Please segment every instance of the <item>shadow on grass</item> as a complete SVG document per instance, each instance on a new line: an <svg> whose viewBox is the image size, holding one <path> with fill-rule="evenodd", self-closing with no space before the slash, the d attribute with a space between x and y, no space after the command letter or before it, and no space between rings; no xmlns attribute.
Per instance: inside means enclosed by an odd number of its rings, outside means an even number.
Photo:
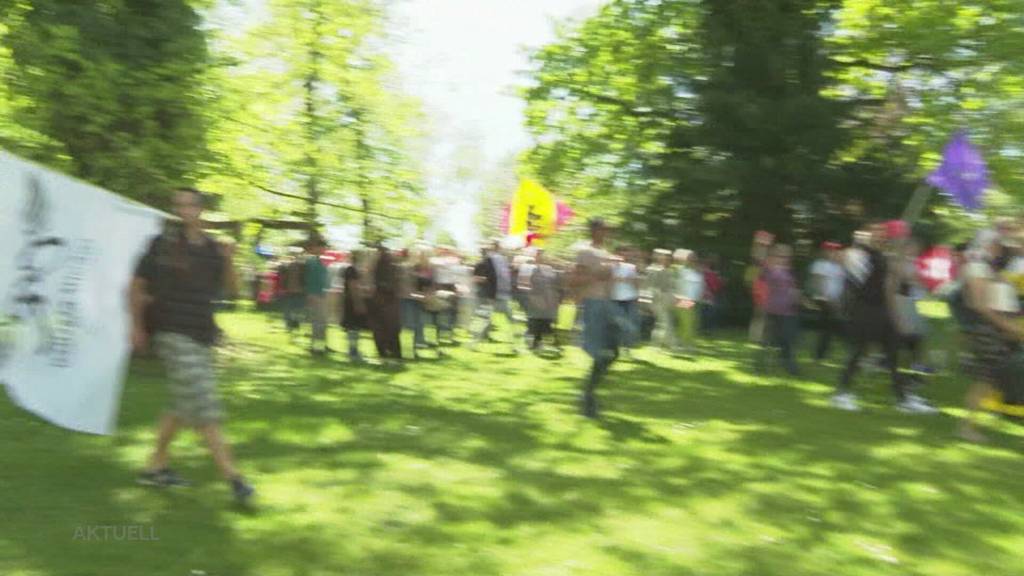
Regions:
<svg viewBox="0 0 1024 576"><path fill-rule="evenodd" d="M80 435L65 431L4 408L4 440L22 449L5 449L0 475L4 496L0 500L0 546L14 553L0 555L0 574L49 574L55 576L135 573L158 574L189 574L196 570L236 574L259 573L252 568L259 559L247 553L235 537L231 513L224 510L229 501L229 491L169 492L134 485L135 470L113 456L110 439ZM143 536L129 539L128 527L138 527Z"/></svg>
<svg viewBox="0 0 1024 576"><path fill-rule="evenodd" d="M454 353L443 361L414 364L402 375L344 362L313 362L296 348L277 347L272 337L226 350L220 361L236 454L257 477L288 478L287 493L250 518L226 509L224 488L207 482L188 493L152 494L127 485L133 472L112 454L107 440L73 436L17 416L3 429L22 447L0 472L16 504L0 504L7 513L0 537L30 569L55 576L102 573L188 574L193 568L211 574L312 574L334 572L381 574L500 573L507 567L488 552L538 534L598 534L593 545L646 575L702 573L744 574L807 574L805 557L835 548L835 535L881 534L906 555L976 566L980 557L997 566L1009 557L996 538L1021 528L1011 513L1020 509L1006 480L1020 476L1020 464L1005 445L978 451L949 452L949 418L906 417L884 407L864 414L837 413L822 402L829 387L771 376L756 379L735 377L750 362L750 346L722 339L705 345L696 363L659 357L618 363L599 390L606 417L595 424L575 415L575 399L584 371L528 356L515 363L491 354ZM715 533L695 541L694 557L681 561L628 538L613 538L618 519L676 513ZM150 362L135 365L122 428L113 448L137 448L161 406L159 371ZM161 542L119 548L78 547L65 523L72 517L76 522L154 524ZM767 527L777 531L785 545L766 547L761 541L737 542L728 539ZM180 460L192 474L200 461L209 473L205 452L185 449ZM730 501L736 516L707 521L701 515ZM845 557L852 568L878 566L870 557ZM878 389L870 402L886 392L869 377L861 385ZM373 503L385 507L384 519L372 517ZM405 508L422 508L422 517L401 515ZM251 531L241 540L235 532L242 523ZM835 373L815 369L820 380ZM337 534L363 536L350 542ZM524 365L537 373L521 377ZM714 368L703 362L713 354Z"/></svg>
<svg viewBox="0 0 1024 576"><path fill-rule="evenodd" d="M595 426L610 435L609 445L589 450L553 437L547 421L526 417L529 405L556 403L571 412L577 378L565 377L565 392L532 392L517 412L493 413L459 410L418 394L400 398L369 395L335 409L308 403L298 409L311 423L333 418L355 426L354 438L327 447L311 447L266 437L253 438L252 454L283 467L319 466L359 471L348 489L358 493L388 471L375 454L399 454L424 460L451 459L496 471L502 479L502 497L486 502L467 501L435 490L418 491L419 497L428 499L443 526L485 522L498 528L540 524L564 526L568 531L595 524L611 510L640 510L668 504L681 507L738 494L749 494L748 514L785 531L790 547L774 556L779 567L797 561L802 548L828 545L822 534L872 528L876 514L857 491L878 491L898 503L906 525L900 537L908 550L924 555L957 556L946 547L954 541L972 550L998 552L985 536L1013 529L1014 525L991 515L993 505L1012 505L1009 495L980 499L963 486L994 490L1000 486L999 473L964 466L947 469L931 459L897 459L879 452L879 448L909 442L923 453L945 447L949 441L935 430L949 425L948 419L877 415L861 426L864 415L840 413L810 402L806 391L771 379L760 385L739 385L717 370L691 370L682 382L678 371L641 363L612 373L603 390L609 415ZM732 434L722 455L709 457L683 450L687 441L666 436L672 422L693 424L696 430L723 425ZM563 462L581 460L598 472L604 459L622 464L629 472L617 474L560 469ZM907 481L936 485L937 495L917 503L905 493ZM748 493L748 486L767 482L779 487L776 494ZM267 415L283 410L270 403ZM823 521L808 521L809 515L822 515ZM826 473L805 469L826 466ZM415 426L417 434L403 432Z"/></svg>

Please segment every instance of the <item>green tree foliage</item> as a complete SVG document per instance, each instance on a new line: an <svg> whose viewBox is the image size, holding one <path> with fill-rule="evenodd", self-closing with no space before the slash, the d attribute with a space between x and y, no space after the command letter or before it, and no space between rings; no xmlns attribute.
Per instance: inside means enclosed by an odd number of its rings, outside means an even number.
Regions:
<svg viewBox="0 0 1024 576"><path fill-rule="evenodd" d="M414 159L420 119L418 103L393 91L392 65L384 52L384 6L376 0L268 0L267 17L237 34L231 29L218 30L215 53L226 65L218 68L210 83L218 95L210 109L213 125L211 140L216 166L203 184L230 197L226 206L233 214L266 213L299 217L316 222L334 221L364 224L364 238L371 241L395 232L403 220L420 220L421 172Z"/></svg>
<svg viewBox="0 0 1024 576"><path fill-rule="evenodd" d="M1024 14L1019 3L1002 0L962 3L933 0L847 0L835 14L833 32L828 39L827 50L838 66L834 69L830 97L861 104L851 126L856 134L853 145L843 153L855 158L870 146L883 147L908 171L920 178L939 162L941 149L953 130L966 129L985 151L998 189L989 201L995 210L1004 209L1024 197L1024 151L1019 143L1024 139L1024 58ZM958 212L943 201L935 201L931 208L948 223Z"/></svg>
<svg viewBox="0 0 1024 576"><path fill-rule="evenodd" d="M172 187L191 181L206 151L201 79L208 63L208 53L197 10L185 0L99 0L81 3L55 0L9 1L0 2L0 74L4 75L0 95L0 146L32 159L62 168L77 176L134 198L161 205Z"/></svg>
<svg viewBox="0 0 1024 576"><path fill-rule="evenodd" d="M867 217L897 217L919 181L935 163L942 144L956 128L967 127L988 152L1001 185L1016 187L1021 175L1020 149L1013 146L1021 130L1021 18L1010 2L992 1L970 8L940 1L822 0L737 0L730 2L615 0L577 28L564 30L559 40L534 53L533 83L526 90L528 124L538 143L524 158L524 167L558 192L576 197L582 212L618 216L625 235L649 245L690 246L742 258L754 229L766 228L807 247L827 237L842 240Z"/></svg>

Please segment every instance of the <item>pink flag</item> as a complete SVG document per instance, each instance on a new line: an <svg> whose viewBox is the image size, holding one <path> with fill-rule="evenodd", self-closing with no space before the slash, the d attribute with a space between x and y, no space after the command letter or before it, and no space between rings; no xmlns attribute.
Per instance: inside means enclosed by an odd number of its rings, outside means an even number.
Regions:
<svg viewBox="0 0 1024 576"><path fill-rule="evenodd" d="M556 226L560 228L566 224L576 215L570 206L564 202L558 200L556 207Z"/></svg>

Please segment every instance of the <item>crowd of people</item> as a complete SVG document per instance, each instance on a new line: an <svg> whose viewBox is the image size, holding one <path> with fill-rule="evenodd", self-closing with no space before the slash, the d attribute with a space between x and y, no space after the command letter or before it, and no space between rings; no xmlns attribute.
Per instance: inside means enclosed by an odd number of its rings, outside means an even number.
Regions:
<svg viewBox="0 0 1024 576"><path fill-rule="evenodd" d="M755 307L750 334L763 347L756 366L763 371L770 356L777 355L780 364L793 376L801 373L794 351L802 309L812 311L818 333L813 356L817 362L827 358L835 339L846 340L849 350L830 403L841 410L854 411L861 409L853 389L854 377L869 360L867 353L874 346L882 357L874 365L888 371L898 410L910 413L933 413L938 411L921 396L925 377L935 371L924 354L930 327L918 304L930 293L921 282L918 261L922 246L904 221L880 222L856 233L849 248L829 241L822 245L820 256L811 264L805 292L800 290L792 269L792 248L775 242L770 233L756 235L749 278ZM1024 367L1020 341L1024 338L1020 302L1024 281L1024 229L1019 222L1005 218L994 228L980 231L972 242L956 246L949 264L948 279L939 288L936 295L946 301L960 329L960 338L953 346L960 352L962 373L973 380L967 398L968 417L961 422L960 435L976 442L984 439L974 422L982 402L998 389L1006 405L1020 406Z"/></svg>
<svg viewBox="0 0 1024 576"><path fill-rule="evenodd" d="M308 322L309 352L317 357L333 352L327 343L329 328L335 321L345 333L350 361L365 362L360 346L361 334L371 333L381 365L394 368L428 348L440 352L461 342L475 348L504 327L503 341L517 354L524 347L543 354L549 344L557 351L572 337L593 361L581 385L578 411L587 418L599 418L598 388L615 361L645 341L686 358L714 350L698 343L716 327L726 285L716 257L685 249L656 249L648 254L625 244L610 251L610 227L596 218L589 223L589 240L576 249L572 262L554 258L541 248L509 251L495 240L473 262L450 247L432 248L424 244L400 251L382 246L352 252L342 266L328 266L322 257L325 242L314 234L301 250L272 263L272 302L280 310L283 327L301 338ZM831 401L836 408L852 411L860 409L852 386L873 345L883 354L876 364L889 372L898 409L910 413L931 413L937 410L921 396L925 376L932 371L924 354L928 325L917 304L928 293L920 282L915 259L921 248L904 221L878 223L856 233L849 247L824 242L802 289L793 265L794 250L765 232L756 233L746 280L754 309L749 334L760 347L753 368L763 375L779 367L794 376L802 373L796 348L802 313L810 311L819 334L812 350L815 361L827 359L836 340L844 340L850 349ZM241 501L254 492L236 469L220 427L222 413L216 392L210 349L218 336L212 308L232 270L231 251L222 248L200 229L201 195L189 189L175 195L175 207L182 223L157 236L140 263L132 292L135 347L144 347L150 339L168 369L172 405L160 423L156 449L140 481L164 487L185 483L168 466L168 446L182 425L191 425L202 433L224 475ZM1022 374L1020 302L1024 265L1019 224L1004 220L994 229L981 231L971 244L957 247L954 279L942 288L964 335L965 373L974 379L967 396L968 415L959 432L969 440L982 440L974 416L994 387L1009 393ZM574 321L558 326L562 309L575 309ZM401 330L411 333L412 351L402 349Z"/></svg>
<svg viewBox="0 0 1024 576"><path fill-rule="evenodd" d="M563 305L577 301L569 283L577 264L553 257L541 246L507 250L498 239L483 248L475 261L449 246L433 247L423 242L405 250L390 250L382 246L349 252L346 261L327 264L321 259L324 241L315 235L303 248L268 262L262 274L253 278L254 299L279 312L287 331L297 335L300 324L310 324L309 352L317 356L334 351L325 345L325 327L330 317L347 333L350 360L366 362L359 350L359 334L385 332L409 330L414 348L405 355L415 359L421 350L460 345L456 330L463 332L470 347L494 339L495 315L514 331L515 337L506 338L512 351L562 349L567 332L578 331L580 316L574 326L558 326ZM619 246L607 259L611 274L609 288L624 350L652 340L671 352L695 354L698 335L713 332L723 300L724 283L714 256L699 260L695 251L658 249L649 255L631 246ZM393 301L398 301L399 321L389 323ZM403 353L385 354L377 347L381 359L402 360Z"/></svg>

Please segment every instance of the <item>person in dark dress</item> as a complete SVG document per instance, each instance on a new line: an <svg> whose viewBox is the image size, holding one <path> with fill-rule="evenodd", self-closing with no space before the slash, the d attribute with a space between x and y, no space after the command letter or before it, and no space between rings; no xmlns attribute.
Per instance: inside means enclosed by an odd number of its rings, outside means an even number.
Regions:
<svg viewBox="0 0 1024 576"><path fill-rule="evenodd" d="M400 362L402 357L399 335L401 327L400 304L398 291L399 271L391 253L386 247L380 245L374 273L374 293L372 301L371 324L377 350L380 357L387 364Z"/></svg>
<svg viewBox="0 0 1024 576"><path fill-rule="evenodd" d="M365 361L359 351L359 345L360 332L368 327L368 316L364 275L362 268L365 260L361 252L353 252L350 265L346 267L342 273L343 285L341 326L346 332L349 346L348 353L350 359L354 362L361 363Z"/></svg>
<svg viewBox="0 0 1024 576"><path fill-rule="evenodd" d="M846 252L845 261L847 280L850 354L831 404L837 408L848 411L858 411L859 406L852 390L852 383L864 355L872 344L880 346L885 355L886 366L890 373L893 391L900 411L919 414L931 414L937 411L929 403L909 390L907 380L899 369L899 341L893 314L898 276L890 262L889 252L894 244L898 244L907 234L906 224L899 221L874 224L869 234L860 235L856 245Z"/></svg>

